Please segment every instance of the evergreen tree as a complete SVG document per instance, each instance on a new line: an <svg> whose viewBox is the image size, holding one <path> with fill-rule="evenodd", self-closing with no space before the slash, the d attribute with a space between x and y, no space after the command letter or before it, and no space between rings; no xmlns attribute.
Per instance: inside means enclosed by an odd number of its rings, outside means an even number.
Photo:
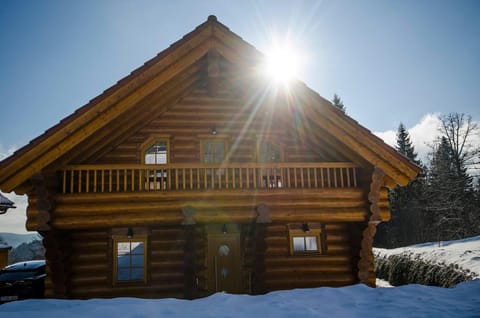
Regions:
<svg viewBox="0 0 480 318"><path fill-rule="evenodd" d="M346 108L343 103L343 102L340 97L336 94L334 94L332 102L333 105L343 112L346 113Z"/></svg>
<svg viewBox="0 0 480 318"><path fill-rule="evenodd" d="M452 113L441 118L442 122L440 130L443 134L436 147L431 160L428 179L428 190L426 194L426 206L430 220L437 234L437 239L445 240L462 238L480 234L480 214L472 177L468 174L467 167L473 164L479 152L478 146L474 146L469 142L471 137L479 131L476 124L472 122L470 116L466 117L462 114Z"/></svg>
<svg viewBox="0 0 480 318"><path fill-rule="evenodd" d="M407 186L399 187L389 192L389 200L392 216L389 222L380 224L377 231L376 242L376 246L393 247L408 245L424 240L423 229L423 211L421 199L425 175L421 174ZM411 142L409 134L402 123L398 126L396 150L404 155L416 164L421 164L417 158L417 154Z"/></svg>
<svg viewBox="0 0 480 318"><path fill-rule="evenodd" d="M446 137L442 137L435 149L431 160L428 178L428 189L426 193L428 218L430 226L433 231L430 240L443 240L458 239L464 237L463 232L463 216L462 218L464 203L464 188L462 178L456 173L456 169L453 160L453 152L448 142Z"/></svg>

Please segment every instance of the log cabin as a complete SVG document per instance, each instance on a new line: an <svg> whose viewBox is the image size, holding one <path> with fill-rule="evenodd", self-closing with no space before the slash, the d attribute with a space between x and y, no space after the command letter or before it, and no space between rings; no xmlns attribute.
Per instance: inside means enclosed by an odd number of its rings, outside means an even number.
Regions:
<svg viewBox="0 0 480 318"><path fill-rule="evenodd" d="M5 160L0 165L0 190L28 195L27 229L41 233L46 251L47 271L46 296L60 298L79 298L128 296L154 298L173 297L193 299L221 291L233 293L260 294L276 290L362 283L375 286L372 243L377 223L389 220L388 189L405 185L419 174L418 167L300 81L292 81L288 87L275 87L258 72L265 56L211 15L204 23Z"/></svg>

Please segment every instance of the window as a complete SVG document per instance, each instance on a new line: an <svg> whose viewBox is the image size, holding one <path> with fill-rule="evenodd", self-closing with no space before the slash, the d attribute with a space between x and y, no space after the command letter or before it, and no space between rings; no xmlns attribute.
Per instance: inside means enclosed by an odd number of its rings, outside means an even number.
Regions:
<svg viewBox="0 0 480 318"><path fill-rule="evenodd" d="M259 154L259 156L258 161L262 163L275 162L281 162L282 160L282 153L280 147L275 144L271 142L259 142L258 150Z"/></svg>
<svg viewBox="0 0 480 318"><path fill-rule="evenodd" d="M166 141L157 141L145 151L145 164L167 164L168 159L168 142Z"/></svg>
<svg viewBox="0 0 480 318"><path fill-rule="evenodd" d="M142 144L141 149L144 163L148 165L166 165L169 161L169 136L162 135L160 136L153 136L147 139L147 141ZM167 182L168 178L168 174L167 169L163 168L155 167L147 171L148 175L144 176L145 180L145 189L152 190L166 190L168 186Z"/></svg>
<svg viewBox="0 0 480 318"><path fill-rule="evenodd" d="M277 163L283 161L283 155L280 147L277 145L269 141L258 141L257 151L258 155L256 160L261 163ZM261 171L263 182L263 188L282 188L282 169L271 166L266 168L262 168Z"/></svg>
<svg viewBox="0 0 480 318"><path fill-rule="evenodd" d="M323 226L317 226L313 224L309 226L308 224L290 224L289 227L290 251L290 255L322 254L326 252L326 247L324 243L325 239L325 231L322 231Z"/></svg>
<svg viewBox="0 0 480 318"><path fill-rule="evenodd" d="M202 154L204 163L209 164L221 163L225 160L226 146L226 142L223 140L216 141L212 140L206 140L202 142Z"/></svg>
<svg viewBox="0 0 480 318"><path fill-rule="evenodd" d="M114 280L116 283L129 282L146 282L146 238L136 238L134 239L114 239Z"/></svg>

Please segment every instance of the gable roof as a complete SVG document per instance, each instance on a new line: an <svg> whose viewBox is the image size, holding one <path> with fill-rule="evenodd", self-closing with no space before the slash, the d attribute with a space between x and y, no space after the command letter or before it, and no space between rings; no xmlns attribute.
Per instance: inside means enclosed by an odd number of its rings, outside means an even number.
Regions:
<svg viewBox="0 0 480 318"><path fill-rule="evenodd" d="M209 16L205 22L98 96L0 163L0 189L9 192L17 188L34 175L38 173L86 141L89 137L100 132L106 135L128 121L129 115L135 108L144 110L144 118L148 118L151 106L145 103L146 97L164 101L163 108L168 101L176 101L187 90L199 72L199 63L212 51L231 63L241 67L244 72L252 73L262 60L264 56L252 46L218 22L215 16ZM332 133L339 142L374 166L380 167L395 184L405 185L417 175L420 168L401 155L351 118L335 108L326 100L302 83L298 82L292 88L294 99L293 103L303 115L308 124L321 128ZM314 139L318 137L308 135Z"/></svg>

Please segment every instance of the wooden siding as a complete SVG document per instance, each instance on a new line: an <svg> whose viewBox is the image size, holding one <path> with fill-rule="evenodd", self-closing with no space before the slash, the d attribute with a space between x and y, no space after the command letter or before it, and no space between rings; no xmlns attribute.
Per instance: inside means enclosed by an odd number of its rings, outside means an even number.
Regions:
<svg viewBox="0 0 480 318"><path fill-rule="evenodd" d="M108 153L92 162L97 164L134 163L142 163L141 152L139 148L150 136L157 134L170 135L171 144L169 157L171 163L199 163L201 158L200 153L200 143L202 139L221 139L226 135L229 151L228 162L256 162L257 141L263 138L277 143L282 147L286 162L350 161L339 153L326 152L322 149L329 148L327 143L322 148L303 139L299 139L291 122L288 118L291 114L278 112L263 105L244 101L237 96L234 89L225 83L215 96L209 96L206 88L199 87L189 95L183 98L177 103L169 106L167 110L141 124L137 132L118 145ZM214 126L221 136L209 135ZM78 159L77 163L85 163Z"/></svg>
<svg viewBox="0 0 480 318"><path fill-rule="evenodd" d="M267 227L265 241L266 248L264 253L265 265L265 271L264 275L265 285L267 290L276 290L313 287L326 286L341 286L354 284L357 280L352 269L352 253L350 245L350 237L345 224L326 224L326 242L327 250L325 254L321 255L290 255L290 247L288 231L286 224L273 224Z"/></svg>

